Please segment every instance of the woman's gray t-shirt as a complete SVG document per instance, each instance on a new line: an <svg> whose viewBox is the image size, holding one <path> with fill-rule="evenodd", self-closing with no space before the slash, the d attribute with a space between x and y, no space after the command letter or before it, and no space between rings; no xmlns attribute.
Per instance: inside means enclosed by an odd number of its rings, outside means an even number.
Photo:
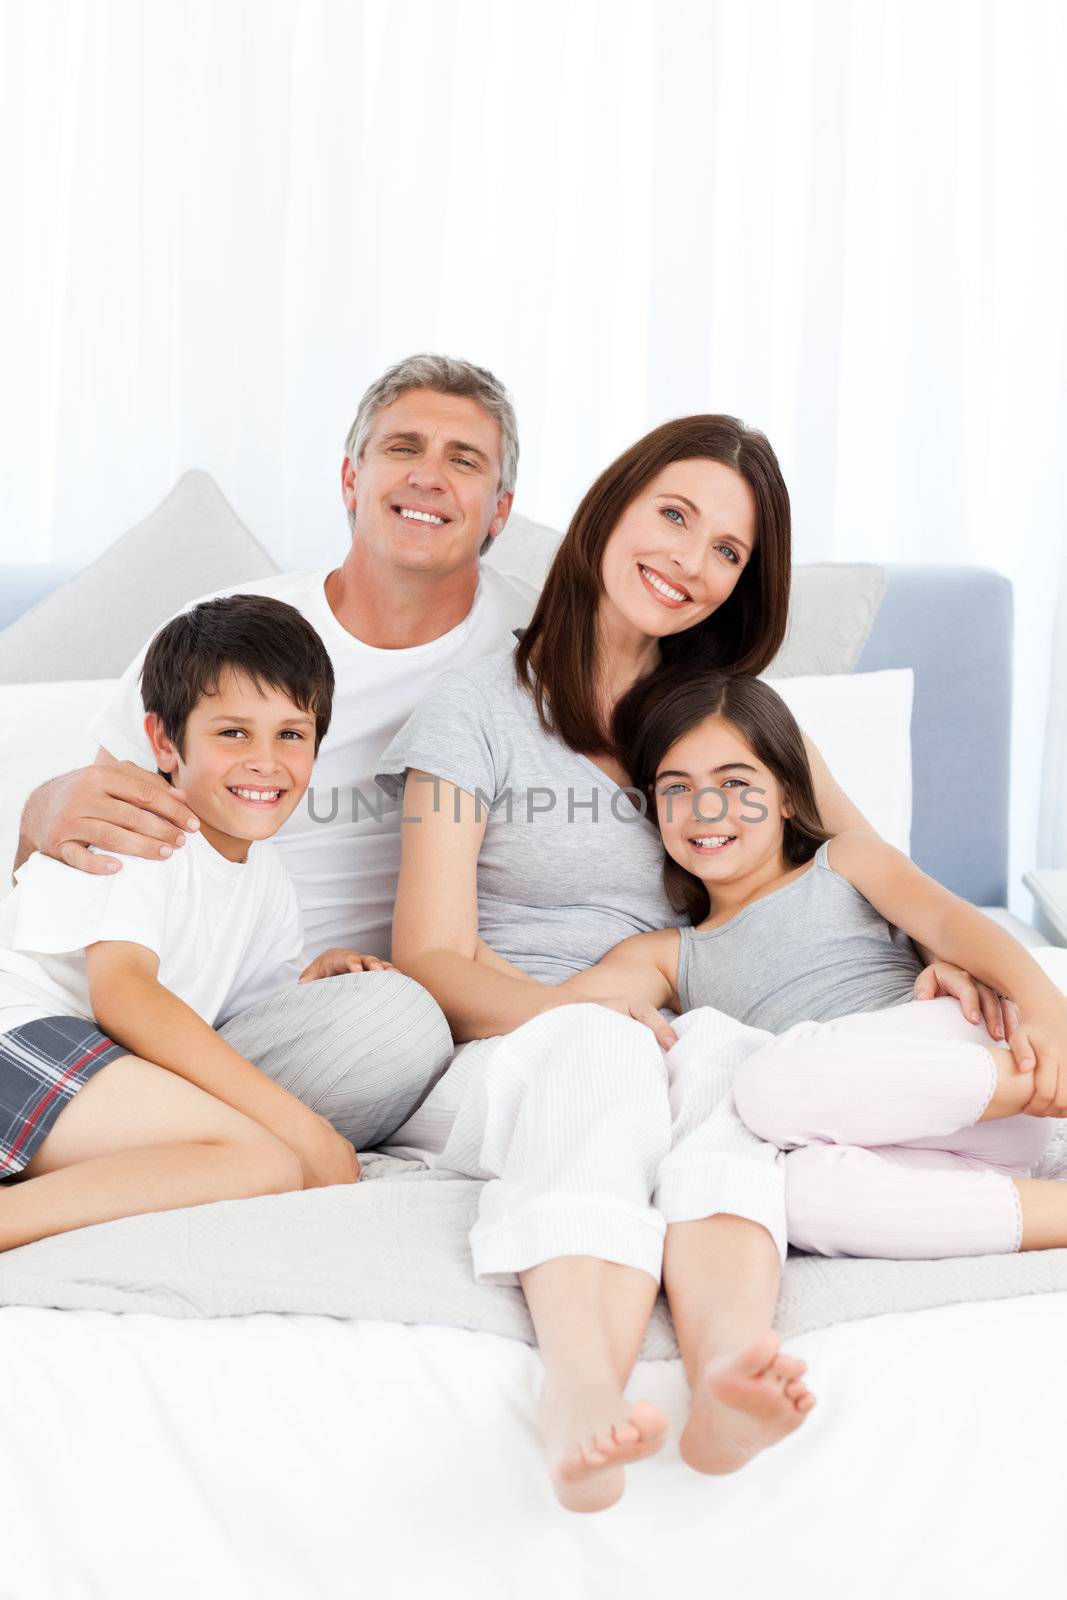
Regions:
<svg viewBox="0 0 1067 1600"><path fill-rule="evenodd" d="M637 792L620 789L596 764L541 728L532 694L517 681L512 649L440 675L381 757L376 781L394 801L401 802L407 769L422 770L473 795L486 812L486 830L476 871L480 935L487 945L530 976L556 983L590 966L627 936L681 923L666 899L662 876L663 850L655 825L639 813ZM438 791L437 805L448 803Z"/></svg>

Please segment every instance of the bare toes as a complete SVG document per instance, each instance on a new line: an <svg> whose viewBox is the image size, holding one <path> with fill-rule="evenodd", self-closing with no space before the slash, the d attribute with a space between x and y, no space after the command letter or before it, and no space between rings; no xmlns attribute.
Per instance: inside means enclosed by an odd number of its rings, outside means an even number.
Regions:
<svg viewBox="0 0 1067 1600"><path fill-rule="evenodd" d="M646 1401L638 1401L633 1405L628 1424L637 1430L638 1437L642 1443L650 1443L661 1439L665 1436L668 1426L666 1417L657 1407Z"/></svg>

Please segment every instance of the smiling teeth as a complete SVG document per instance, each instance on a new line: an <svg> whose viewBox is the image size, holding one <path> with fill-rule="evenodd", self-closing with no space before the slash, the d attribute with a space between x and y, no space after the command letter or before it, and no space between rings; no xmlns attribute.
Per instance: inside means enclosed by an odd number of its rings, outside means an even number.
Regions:
<svg viewBox="0 0 1067 1600"><path fill-rule="evenodd" d="M434 515L405 508L401 508L399 514L404 518L410 520L416 520L429 523L435 525L443 525L445 519Z"/></svg>
<svg viewBox="0 0 1067 1600"><path fill-rule="evenodd" d="M641 565L640 569L648 582L666 597L678 601L684 601L690 598L686 593L674 589L647 568Z"/></svg>
<svg viewBox="0 0 1067 1600"><path fill-rule="evenodd" d="M242 798L255 801L271 801L277 799L282 791L276 789L272 790L258 791L242 788L235 788L231 791Z"/></svg>
<svg viewBox="0 0 1067 1600"><path fill-rule="evenodd" d="M690 841L693 846L700 849L720 849L733 840L734 836L713 836L701 836Z"/></svg>

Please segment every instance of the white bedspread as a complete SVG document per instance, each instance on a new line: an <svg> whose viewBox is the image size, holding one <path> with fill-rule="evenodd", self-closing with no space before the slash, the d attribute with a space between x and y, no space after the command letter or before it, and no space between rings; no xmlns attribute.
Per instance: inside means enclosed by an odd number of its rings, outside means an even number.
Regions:
<svg viewBox="0 0 1067 1600"><path fill-rule="evenodd" d="M348 1600L361 1595L442 1600L806 1600L930 1600L1060 1593L1063 1580L1066 1293L876 1318L805 1335L790 1346L808 1361L820 1404L800 1432L732 1479L703 1480L681 1465L675 1447L686 1399L679 1362L642 1363L630 1388L666 1407L673 1433L661 1457L632 1469L624 1503L594 1519L561 1513L548 1490L534 1424L540 1362L525 1344L487 1334L295 1316L185 1322L159 1316L0 1310L0 1504L7 1538L0 1592L8 1600Z"/></svg>

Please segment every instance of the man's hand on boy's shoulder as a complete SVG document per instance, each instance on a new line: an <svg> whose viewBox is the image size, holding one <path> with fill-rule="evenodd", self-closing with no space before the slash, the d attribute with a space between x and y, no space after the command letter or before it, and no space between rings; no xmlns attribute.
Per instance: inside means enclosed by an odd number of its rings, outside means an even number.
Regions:
<svg viewBox="0 0 1067 1600"><path fill-rule="evenodd" d="M381 970L398 971L396 967L384 959L339 947L333 947L320 954L301 974L298 981L302 983L345 974L352 972Z"/></svg>
<svg viewBox="0 0 1067 1600"><path fill-rule="evenodd" d="M70 866L97 876L120 870L122 864L110 856L90 852L88 845L146 859L168 858L199 825L181 789L175 789L160 776L129 761L116 762L102 753L96 764L56 778L36 792L36 818L24 818L23 830L33 848Z"/></svg>

